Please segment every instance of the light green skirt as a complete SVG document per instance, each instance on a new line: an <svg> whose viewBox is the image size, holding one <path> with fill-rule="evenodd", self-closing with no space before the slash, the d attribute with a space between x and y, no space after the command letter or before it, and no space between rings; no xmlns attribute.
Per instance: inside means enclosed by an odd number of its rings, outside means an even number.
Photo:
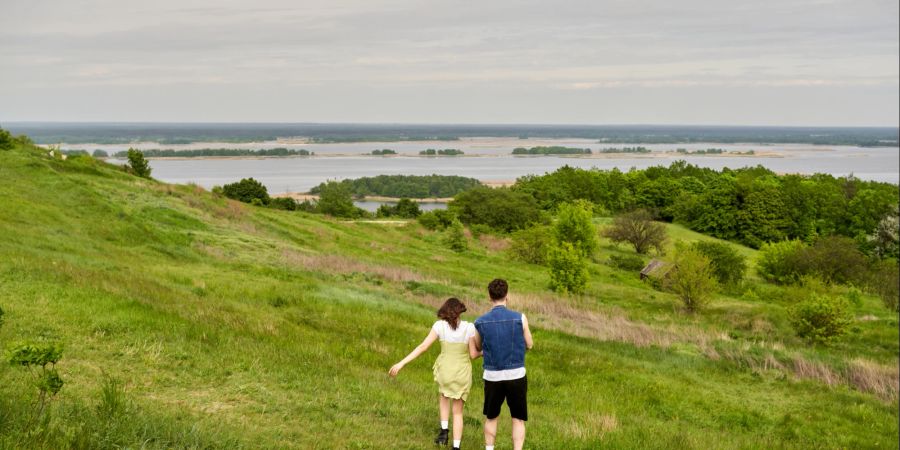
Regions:
<svg viewBox="0 0 900 450"><path fill-rule="evenodd" d="M438 357L433 367L434 379L437 384L442 395L449 398L466 400L472 384L472 367L467 343L450 343L441 341L441 353Z"/></svg>

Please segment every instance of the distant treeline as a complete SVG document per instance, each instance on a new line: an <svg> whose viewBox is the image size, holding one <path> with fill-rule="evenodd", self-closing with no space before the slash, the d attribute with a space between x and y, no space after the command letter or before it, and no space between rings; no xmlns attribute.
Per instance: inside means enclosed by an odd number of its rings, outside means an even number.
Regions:
<svg viewBox="0 0 900 450"><path fill-rule="evenodd" d="M371 152L371 155L378 156L391 155L395 155L398 153L397 152L391 149L376 149Z"/></svg>
<svg viewBox="0 0 900 450"><path fill-rule="evenodd" d="M558 138L574 138L591 139L602 144L715 143L796 143L820 145L898 146L898 127L751 127L729 126L638 126L616 125L606 126L566 125L412 125L364 124L229 124L205 123L201 124L157 123L53 123L22 122L2 124L15 134L26 134L39 144L69 143L128 144L135 142L158 142L162 144L204 142L259 142L292 137L306 137L321 143L356 142L384 142L454 140L467 137Z"/></svg>
<svg viewBox="0 0 900 450"><path fill-rule="evenodd" d="M380 175L375 177L367 177L341 181L340 184L345 185L354 197L379 196L402 198L443 198L452 197L459 193L481 185L477 179L455 176L433 175L422 176L406 175ZM326 183L322 183L309 191L313 194L318 194Z"/></svg>
<svg viewBox="0 0 900 450"><path fill-rule="evenodd" d="M725 153L725 150L719 148L715 148L701 149L690 151L683 148L678 148L676 151L677 153L691 155L706 155L721 154Z"/></svg>
<svg viewBox="0 0 900 450"><path fill-rule="evenodd" d="M145 157L152 158L179 157L227 157L250 156L264 156L268 157L289 156L305 156L314 155L314 153L304 149L297 150L284 148L273 148L271 149L260 149L256 150L248 149L205 149L185 150L163 149L155 149L141 150ZM115 153L114 157L127 157L127 151L122 151Z"/></svg>
<svg viewBox="0 0 900 450"><path fill-rule="evenodd" d="M538 146L529 148L519 147L515 148L512 152L513 155L559 155L582 154L591 154L591 150L588 148L578 148L559 146Z"/></svg>
<svg viewBox="0 0 900 450"><path fill-rule="evenodd" d="M888 183L860 180L854 177L836 177L826 174L804 175L779 175L761 166L718 171L678 161L667 167L659 166L625 172L617 170L579 169L566 166L543 176L532 175L519 178L512 189L532 195L541 207L550 210L562 203L581 199L589 201L607 215L642 208L653 211L659 219L680 223L698 232L756 247L768 242L796 239L812 242L816 237L837 234L856 239L863 249L869 244L869 237L886 217L896 214L900 195L899 186Z"/></svg>
<svg viewBox="0 0 900 450"><path fill-rule="evenodd" d="M418 155L429 156L454 156L463 155L464 153L463 151L456 149L437 149L439 150L431 149L425 149L427 150L420 151Z"/></svg>
<svg viewBox="0 0 900 450"><path fill-rule="evenodd" d="M607 154L616 153L651 153L651 150L645 147L641 146L635 147L627 147L617 148L613 147L600 149L599 153Z"/></svg>

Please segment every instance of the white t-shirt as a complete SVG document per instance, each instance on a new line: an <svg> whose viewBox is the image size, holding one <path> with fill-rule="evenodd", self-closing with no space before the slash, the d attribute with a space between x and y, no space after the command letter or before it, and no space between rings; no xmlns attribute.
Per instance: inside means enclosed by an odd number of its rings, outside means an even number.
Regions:
<svg viewBox="0 0 900 450"><path fill-rule="evenodd" d="M461 320L455 330L451 329L449 323L444 320L437 320L432 327L441 341L452 343L468 343L468 341L475 333L475 328L473 324Z"/></svg>

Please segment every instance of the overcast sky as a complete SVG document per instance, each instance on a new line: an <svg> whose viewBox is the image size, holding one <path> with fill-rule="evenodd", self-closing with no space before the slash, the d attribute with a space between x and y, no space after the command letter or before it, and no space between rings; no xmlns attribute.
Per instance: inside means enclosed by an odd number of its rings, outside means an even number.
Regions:
<svg viewBox="0 0 900 450"><path fill-rule="evenodd" d="M0 0L0 121L203 121L652 124L818 125L898 125L899 94L898 0L681 0L677 1L605 0L245 0Z"/></svg>

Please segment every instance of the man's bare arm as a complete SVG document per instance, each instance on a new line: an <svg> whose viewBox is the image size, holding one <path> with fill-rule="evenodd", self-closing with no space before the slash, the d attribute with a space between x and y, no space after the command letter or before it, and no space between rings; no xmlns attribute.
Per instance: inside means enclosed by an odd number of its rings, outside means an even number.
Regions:
<svg viewBox="0 0 900 450"><path fill-rule="evenodd" d="M526 347L529 350L533 348L533 338L530 330L528 321L526 316L522 313L522 319L524 336Z"/></svg>

